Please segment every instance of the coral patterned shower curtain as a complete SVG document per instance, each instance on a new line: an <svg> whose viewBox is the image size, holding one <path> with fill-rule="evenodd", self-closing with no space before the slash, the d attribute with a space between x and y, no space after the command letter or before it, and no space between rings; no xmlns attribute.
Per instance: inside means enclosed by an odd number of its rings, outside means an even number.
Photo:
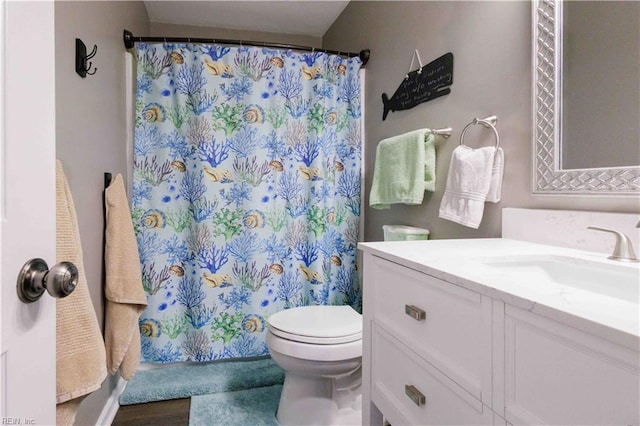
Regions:
<svg viewBox="0 0 640 426"><path fill-rule="evenodd" d="M358 309L361 302L355 260L360 216L361 104L358 58L347 59L318 52L304 53L273 49L191 44L137 44L137 84L134 159L133 218L143 270L143 283L148 296L148 307L140 319L143 362L201 361L267 355L265 319L275 312L292 307L313 304L349 304Z"/></svg>

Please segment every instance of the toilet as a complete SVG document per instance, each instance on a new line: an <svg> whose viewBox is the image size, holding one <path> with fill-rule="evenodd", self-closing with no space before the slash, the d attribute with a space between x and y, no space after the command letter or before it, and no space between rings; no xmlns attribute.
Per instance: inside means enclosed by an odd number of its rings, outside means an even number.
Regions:
<svg viewBox="0 0 640 426"><path fill-rule="evenodd" d="M285 372L285 378L276 416L279 424L286 425L361 425L361 370L362 348L362 316L349 306L304 306L289 309L271 315L267 320L268 326L266 341L271 357Z"/></svg>

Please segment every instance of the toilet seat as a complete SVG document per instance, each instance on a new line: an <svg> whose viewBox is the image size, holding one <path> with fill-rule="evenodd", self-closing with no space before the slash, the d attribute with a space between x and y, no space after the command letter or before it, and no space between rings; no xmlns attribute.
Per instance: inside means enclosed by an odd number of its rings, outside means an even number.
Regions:
<svg viewBox="0 0 640 426"><path fill-rule="evenodd" d="M270 316L267 321L270 332L277 336L291 341L310 344L331 345L351 343L362 339L362 316L349 306L305 306L282 311Z"/></svg>
<svg viewBox="0 0 640 426"><path fill-rule="evenodd" d="M266 338L267 345L272 357L276 358L275 352L299 360L338 362L360 358L362 355L362 340L356 340L348 343L336 344L322 344L304 343L280 337L273 332L273 329L269 329Z"/></svg>
<svg viewBox="0 0 640 426"><path fill-rule="evenodd" d="M352 342L362 340L362 332L351 335L334 337L319 337L303 336L286 332L278 329L270 325L269 331L273 334L284 339L296 342L320 345L328 345L343 344Z"/></svg>

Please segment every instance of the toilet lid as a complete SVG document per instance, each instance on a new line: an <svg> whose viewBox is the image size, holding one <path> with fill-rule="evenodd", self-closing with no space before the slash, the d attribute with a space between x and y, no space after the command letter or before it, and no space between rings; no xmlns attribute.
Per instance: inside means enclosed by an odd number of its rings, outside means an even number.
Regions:
<svg viewBox="0 0 640 426"><path fill-rule="evenodd" d="M362 316L349 306L303 306L282 311L272 315L268 319L269 330L274 334L287 339L304 343L335 344L351 342L362 338Z"/></svg>

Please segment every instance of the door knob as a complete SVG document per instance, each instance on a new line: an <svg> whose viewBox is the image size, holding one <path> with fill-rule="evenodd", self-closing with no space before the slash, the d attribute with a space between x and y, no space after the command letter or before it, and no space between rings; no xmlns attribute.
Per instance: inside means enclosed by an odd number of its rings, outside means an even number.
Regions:
<svg viewBox="0 0 640 426"><path fill-rule="evenodd" d="M77 285L78 281L78 269L72 262L60 262L49 269L47 263L42 259L36 258L28 261L23 267L18 276L17 285L17 292L21 301L25 303L31 303L37 301L42 295L46 289L51 296L57 298L62 298L67 296L73 292Z"/></svg>

